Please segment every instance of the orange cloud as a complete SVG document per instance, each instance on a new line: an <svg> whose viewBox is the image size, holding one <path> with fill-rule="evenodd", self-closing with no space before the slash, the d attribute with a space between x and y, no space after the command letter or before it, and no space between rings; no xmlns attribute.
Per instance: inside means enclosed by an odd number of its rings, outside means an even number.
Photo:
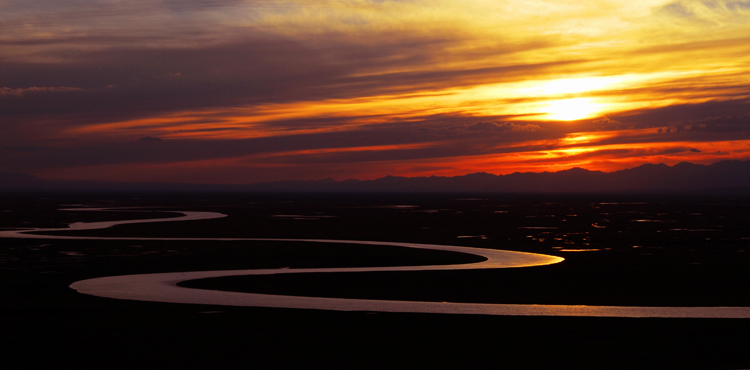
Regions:
<svg viewBox="0 0 750 370"><path fill-rule="evenodd" d="M576 166L609 171L648 162L711 162L726 158L747 158L750 135L750 77L748 43L750 9L738 1L658 0L630 1L478 0L348 1L291 1L147 2L124 6L94 0L84 10L77 2L47 1L44 8L17 1L4 6L0 38L0 115L4 118L0 130L0 172L27 171L51 177L236 183L289 178L371 178L386 175L458 175L473 172L551 171Z"/></svg>

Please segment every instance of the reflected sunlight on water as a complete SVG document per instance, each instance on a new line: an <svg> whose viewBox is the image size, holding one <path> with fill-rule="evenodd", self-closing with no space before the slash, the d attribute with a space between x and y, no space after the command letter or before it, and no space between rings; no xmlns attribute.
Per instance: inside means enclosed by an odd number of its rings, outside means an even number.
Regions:
<svg viewBox="0 0 750 370"><path fill-rule="evenodd" d="M93 230L121 224L210 219L226 216L215 212L172 212L184 215L171 218L98 222L76 222L67 229L52 228L21 231L1 231L0 237L58 239L103 240L211 240L234 241L288 241L377 245L449 251L475 254L487 258L485 262L450 265L373 267L333 268L300 268L212 271L201 271L115 276L78 281L70 287L85 294L111 298L176 303L333 310L342 311L365 311L464 314L538 316L644 317L683 318L750 318L750 307L667 307L501 304L411 301L312 297L234 292L188 288L177 286L179 282L196 279L227 276L349 272L461 270L540 266L561 262L563 258L539 254L457 246L389 242L313 239L241 238L208 238L104 237L36 235L27 232L80 230ZM558 252L603 252L611 248L562 248ZM539 241L567 242L566 237L575 233L568 233L555 237L543 238L529 237ZM556 229L558 227L518 226L519 229L538 230ZM462 235L471 239L483 240L483 234ZM78 252L62 252L74 257ZM631 244L627 248L641 248ZM541 234L556 234L546 231Z"/></svg>

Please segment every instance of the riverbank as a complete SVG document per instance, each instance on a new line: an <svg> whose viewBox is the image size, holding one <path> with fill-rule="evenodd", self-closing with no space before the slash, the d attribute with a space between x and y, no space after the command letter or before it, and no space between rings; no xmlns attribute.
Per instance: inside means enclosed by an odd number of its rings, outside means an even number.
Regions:
<svg viewBox="0 0 750 370"><path fill-rule="evenodd" d="M443 264L455 256L363 246L359 249L325 245L314 248L293 243L256 243L252 245L215 242L98 241L5 239L2 250L2 356L10 368L60 369L103 368L213 369L218 368L347 368L668 369L734 369L750 367L749 320L569 318L547 317L512 317L324 311L165 304L105 299L80 295L67 287L73 282L93 277L156 272L257 268L362 266L400 261ZM193 222L133 225L86 233L109 235L279 237L329 238L338 233L342 239L361 233L362 239L488 246L562 255L565 263L530 269L496 270L497 275L409 275L341 277L309 276L267 278L241 283L259 291L313 294L400 295L407 299L479 299L521 303L570 302L589 303L631 299L657 299L674 304L682 297L697 297L703 283L713 303L745 305L747 281L747 214L742 203L614 204L605 201L549 204L516 201L432 200L432 204L389 199L381 203L333 202L284 203L279 199L206 203L195 199L170 200L170 207L227 213L229 218ZM44 218L60 224L86 220L89 215L51 211L64 202L51 203ZM37 225L39 212L28 211L12 226ZM100 215L97 221L128 218L126 214ZM561 248L577 247L599 251L563 252ZM142 203L162 205L145 198ZM34 202L22 209L33 210ZM413 208L385 208L406 205Z"/></svg>

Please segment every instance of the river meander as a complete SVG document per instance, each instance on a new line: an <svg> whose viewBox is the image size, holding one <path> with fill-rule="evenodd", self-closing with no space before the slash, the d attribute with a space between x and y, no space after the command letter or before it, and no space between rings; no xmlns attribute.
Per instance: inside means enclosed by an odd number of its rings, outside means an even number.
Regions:
<svg viewBox="0 0 750 370"><path fill-rule="evenodd" d="M643 318L648 317L671 318L750 318L750 307L662 307L628 306L553 305L517 304L490 304L447 302L406 301L317 297L247 293L180 287L178 283L190 280L231 276L313 273L412 271L436 271L511 268L530 268L562 262L564 258L532 253L443 245L371 241L315 239L219 238L104 237L38 234L42 232L76 231L102 229L125 224L202 220L227 217L222 213L210 212L170 211L181 215L169 218L144 219L98 222L81 222L70 224L68 228L40 228L0 231L0 237L6 238L88 240L215 241L273 241L319 243L334 243L389 246L446 251L472 254L486 258L482 262L462 264L410 266L276 269L227 270L160 273L101 277L74 282L70 287L82 294L108 298L173 303L327 310L488 315L616 317ZM76 208L70 210L103 211L109 210L102 208Z"/></svg>

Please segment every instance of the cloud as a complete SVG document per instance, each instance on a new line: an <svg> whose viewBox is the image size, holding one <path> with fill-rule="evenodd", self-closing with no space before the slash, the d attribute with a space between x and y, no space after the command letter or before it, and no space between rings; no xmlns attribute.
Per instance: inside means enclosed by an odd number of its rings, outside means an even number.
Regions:
<svg viewBox="0 0 750 370"><path fill-rule="evenodd" d="M692 148L691 147L690 152L698 153L702 152L698 149L696 148Z"/></svg>
<svg viewBox="0 0 750 370"><path fill-rule="evenodd" d="M318 163L346 163L359 172L430 168L474 171L468 158L484 157L486 169L503 166L530 154L556 150L570 154L593 149L605 158L627 157L625 146L680 147L686 157L692 147L705 154L745 148L711 147L703 143L750 140L750 89L747 85L748 1L671 1L651 10L652 2L615 1L565 2L546 0L523 2L505 0L456 2L449 0L369 1L141 0L128 3L108 0L0 1L3 20L0 25L0 152L0 169L70 169L84 166L133 169L199 161L218 174L223 163L271 168L280 173L292 167L291 177ZM607 117L571 122L542 121L555 102L582 98ZM179 167L189 178L191 165ZM21 147L46 149L22 152ZM667 151L643 155L672 155ZM321 165L315 171L333 171ZM564 142L574 136L583 140Z"/></svg>
<svg viewBox="0 0 750 370"><path fill-rule="evenodd" d="M616 125L618 125L622 123L618 121L605 116L605 117L598 118L593 120L592 123L597 124Z"/></svg>
<svg viewBox="0 0 750 370"><path fill-rule="evenodd" d="M703 118L695 120L689 120L677 122L670 126L658 129L658 133L704 133L721 134L744 133L750 133L750 113L746 114L734 115L725 115Z"/></svg>
<svg viewBox="0 0 750 370"><path fill-rule="evenodd" d="M541 130L540 126L536 124L526 123L503 122L485 121L481 121L479 122L465 124L461 126L455 126L448 129L451 130L459 130L479 132L535 132Z"/></svg>
<svg viewBox="0 0 750 370"><path fill-rule="evenodd" d="M681 0L666 4L656 9L656 13L662 15L678 19L706 25L707 24L720 25L730 23L745 23L747 15L750 15L750 1L744 0Z"/></svg>
<svg viewBox="0 0 750 370"><path fill-rule="evenodd" d="M670 3L663 6L658 10L658 12L677 17L682 18L693 19L696 17L693 11L688 8L685 4L678 2Z"/></svg>
<svg viewBox="0 0 750 370"><path fill-rule="evenodd" d="M81 88L60 86L54 87L43 87L31 86L33 87L22 88L18 88L0 87L0 96L7 96L24 97L24 95L31 93L45 93L64 92L81 91Z"/></svg>
<svg viewBox="0 0 750 370"><path fill-rule="evenodd" d="M749 117L747 116L750 111L750 99L746 98L736 99L714 100L692 104L674 104L663 107L636 110L619 114L615 116L617 120L627 125L637 127L657 127L683 125L697 125L715 123L727 124L731 122L742 125L746 124Z"/></svg>
<svg viewBox="0 0 750 370"><path fill-rule="evenodd" d="M746 114L736 115L724 115L705 118L697 120L688 121L684 123L685 127L689 127L686 130L702 132L725 133L750 132L750 113Z"/></svg>

